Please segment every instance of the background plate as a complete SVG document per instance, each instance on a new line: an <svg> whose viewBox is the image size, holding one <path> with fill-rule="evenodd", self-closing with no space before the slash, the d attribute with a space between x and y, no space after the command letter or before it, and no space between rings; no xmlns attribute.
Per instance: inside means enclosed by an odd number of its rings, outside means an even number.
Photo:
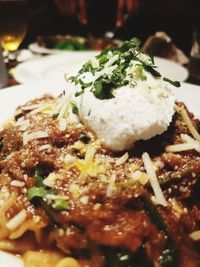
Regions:
<svg viewBox="0 0 200 267"><path fill-rule="evenodd" d="M14 77L18 82L23 84L32 82L46 79L50 79L53 77L63 78L64 74L68 74L77 69L90 58L100 53L96 51L84 52L76 52L65 52L54 55L47 56L37 59L21 63L17 65L13 72ZM158 71L162 74L163 72L167 78L174 80L185 81L188 76L188 71L182 66L172 61L163 58L155 57L155 63L158 67Z"/></svg>

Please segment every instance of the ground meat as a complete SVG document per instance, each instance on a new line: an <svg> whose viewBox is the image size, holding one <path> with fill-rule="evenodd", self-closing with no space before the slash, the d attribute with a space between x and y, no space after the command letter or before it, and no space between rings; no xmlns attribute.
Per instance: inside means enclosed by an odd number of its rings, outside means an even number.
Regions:
<svg viewBox="0 0 200 267"><path fill-rule="evenodd" d="M190 134L186 126L179 115L175 114L173 121L167 132L150 140L138 142L133 150L128 152L128 159L120 164L116 162L124 154L116 154L102 146L94 134L81 123L69 124L66 129L60 130L56 114L37 113L27 107L34 105L48 102L53 105L55 99L46 97L28 103L24 106L19 107L15 122L8 126L0 132L0 139L3 145L0 149L0 189L4 190L5 186L9 193L16 192L17 202L7 211L7 220L11 219L22 209L26 210L28 219L34 219L36 215L44 224L43 235L66 254L84 250L91 250L95 247L99 251L104 247L113 247L128 251L134 254L143 246L146 254L155 266L171 241L179 253L180 258L179 267L199 267L199 254L196 249L193 240L189 237L190 233L199 229L200 221L199 189L200 185L200 157L196 151L188 151L175 154L165 152L165 145L180 143L180 133ZM154 205L154 196L152 188L146 176L147 176L141 156L144 151L148 152L152 160L165 197L168 201L169 206ZM26 193L33 188L37 190L45 190L45 194L38 195L32 200ZM44 137L25 140L25 134L38 133L45 133ZM56 197L67 200L67 205L63 211L58 205ZM142 197L147 198L153 207L145 207ZM198 122L189 114L194 124ZM37 173L38 168L42 169L42 174ZM89 150L91 142L94 150ZM42 179L39 185L37 179ZM23 187L17 182L22 182Z"/></svg>

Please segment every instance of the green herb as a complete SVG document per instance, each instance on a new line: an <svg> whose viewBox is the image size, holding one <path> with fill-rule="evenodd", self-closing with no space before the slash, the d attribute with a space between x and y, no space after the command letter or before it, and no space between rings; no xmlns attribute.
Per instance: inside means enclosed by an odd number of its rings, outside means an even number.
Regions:
<svg viewBox="0 0 200 267"><path fill-rule="evenodd" d="M37 187L41 187L43 184L44 176L44 172L42 168L40 167L36 167L35 172L35 183Z"/></svg>
<svg viewBox="0 0 200 267"><path fill-rule="evenodd" d="M94 86L92 90L92 91L97 98L103 100L103 99L107 99L114 98L114 96L112 92L114 88L114 86L112 82L108 77L108 76L105 75L100 77L94 82Z"/></svg>
<svg viewBox="0 0 200 267"><path fill-rule="evenodd" d="M181 86L179 81L173 81L165 77L164 76L163 80L171 84L176 87L180 87Z"/></svg>
<svg viewBox="0 0 200 267"><path fill-rule="evenodd" d="M36 197L40 197L40 198L44 197L47 193L47 192L44 187L33 187L29 189L28 188L27 196L29 200L31 200Z"/></svg>
<svg viewBox="0 0 200 267"><path fill-rule="evenodd" d="M95 69L94 69L90 60L84 64L80 70L79 73L80 74L87 72L92 72L90 73L94 74Z"/></svg>
<svg viewBox="0 0 200 267"><path fill-rule="evenodd" d="M53 47L54 49L65 50L76 51L89 50L89 46L85 43L83 43L77 40L67 40L65 41L57 42Z"/></svg>
<svg viewBox="0 0 200 267"><path fill-rule="evenodd" d="M1 137L0 138L0 152L3 147L3 139L5 138Z"/></svg>
<svg viewBox="0 0 200 267"><path fill-rule="evenodd" d="M120 51L123 52L128 51L130 49L138 48L140 46L141 42L140 40L136 38L133 38L129 41L125 41L120 48Z"/></svg>
<svg viewBox="0 0 200 267"><path fill-rule="evenodd" d="M53 207L54 209L62 211L67 210L69 209L69 205L67 200L61 199L57 199L53 205Z"/></svg>
<svg viewBox="0 0 200 267"><path fill-rule="evenodd" d="M80 84L82 89L84 89L91 86L92 84L92 82L87 83L83 82L80 78L79 80L79 84Z"/></svg>
<svg viewBox="0 0 200 267"><path fill-rule="evenodd" d="M72 113L78 115L79 111L77 106L75 102L73 101L71 101L70 104L72 108Z"/></svg>
<svg viewBox="0 0 200 267"><path fill-rule="evenodd" d="M59 113L54 113L52 116L53 119L56 119L58 117Z"/></svg>
<svg viewBox="0 0 200 267"><path fill-rule="evenodd" d="M133 78L137 80L145 81L147 78L144 74L143 70L144 70L143 66L141 65L140 65L135 69Z"/></svg>
<svg viewBox="0 0 200 267"><path fill-rule="evenodd" d="M155 70L155 66L152 66L147 64L143 62L141 62L145 70L152 74L153 76L157 77L161 77L161 74L157 71Z"/></svg>
<svg viewBox="0 0 200 267"><path fill-rule="evenodd" d="M104 65L107 61L108 62L109 59L106 54L101 54L98 56L95 57L98 59L100 65Z"/></svg>
<svg viewBox="0 0 200 267"><path fill-rule="evenodd" d="M77 76L72 76L68 78L70 79L69 80L74 83L75 83L76 86L79 82L79 80Z"/></svg>
<svg viewBox="0 0 200 267"><path fill-rule="evenodd" d="M142 55L144 55L139 49L141 42L137 38L133 38L130 40L125 42L119 47L112 47L105 50L95 57L99 62L100 67L94 68L91 61L86 62L78 72L77 76L73 76L69 78L73 83L80 85L81 91L77 92L74 96L78 96L82 94L86 88L91 87L90 90L95 96L97 98L102 100L105 99L109 99L114 97L113 90L128 84L133 87L136 85L138 80L145 81L147 78L145 74L144 75L144 70L152 74L155 78L160 78L161 74L156 70L156 66L154 64L154 60L151 55L147 58ZM116 55L118 55L109 67L116 66L112 72L107 74L103 73L97 76L97 78L94 77L94 81L87 83L83 82L84 73L89 72L94 76L95 73L100 71L104 68L106 63ZM135 60L140 61L133 74L127 74L127 68L131 67L132 61ZM176 86L180 86L179 82L175 81L176 82L171 81L170 79L164 78L164 80Z"/></svg>
<svg viewBox="0 0 200 267"><path fill-rule="evenodd" d="M83 89L80 91L75 93L75 97L77 97L83 94L84 90Z"/></svg>
<svg viewBox="0 0 200 267"><path fill-rule="evenodd" d="M154 65L155 61L154 63L154 58L153 54L150 53L148 54L150 58L153 65Z"/></svg>
<svg viewBox="0 0 200 267"><path fill-rule="evenodd" d="M142 201L144 208L147 213L160 231L164 233L167 239L166 244L166 246L159 258L159 263L160 263L162 267L174 267L174 266L178 267L179 265L179 253L173 240L168 230L168 226L167 225L163 220L154 204L153 204L149 198L143 195L144 196L140 196L140 200Z"/></svg>
<svg viewBox="0 0 200 267"><path fill-rule="evenodd" d="M91 112L91 108L88 112L88 116L90 116Z"/></svg>

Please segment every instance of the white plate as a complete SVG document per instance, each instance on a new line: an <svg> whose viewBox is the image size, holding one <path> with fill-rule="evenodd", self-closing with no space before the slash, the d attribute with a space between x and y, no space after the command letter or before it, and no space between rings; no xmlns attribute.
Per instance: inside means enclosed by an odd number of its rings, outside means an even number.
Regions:
<svg viewBox="0 0 200 267"><path fill-rule="evenodd" d="M40 46L36 43L31 43L28 47L31 52L38 54L45 54L49 55L62 53L65 51L56 49L51 49L44 47Z"/></svg>
<svg viewBox="0 0 200 267"><path fill-rule="evenodd" d="M63 79L64 75L70 73L79 67L84 63L90 58L98 54L98 52L93 51L89 52L67 52L56 55L45 56L41 58L19 64L17 66L14 70L13 73L14 78L20 83L24 84L37 81L46 80L52 79L52 77Z"/></svg>
<svg viewBox="0 0 200 267"><path fill-rule="evenodd" d="M3 267L24 267L24 265L21 259L17 257L7 253L0 251L0 266Z"/></svg>
<svg viewBox="0 0 200 267"><path fill-rule="evenodd" d="M45 93L50 93L54 95L59 95L66 86L65 81L57 80L52 80L47 82L39 83L34 83L27 85L20 85L0 90L0 124L11 117L15 109L18 105L22 104L26 101L36 97L38 97ZM194 112L196 117L200 118L200 105L199 101L200 97L200 86L193 85L191 84L183 83L181 88L175 88L174 92L178 100L184 101L188 107L190 111ZM3 252L0 252L0 267L22 267L24 266L21 260L18 258Z"/></svg>
<svg viewBox="0 0 200 267"><path fill-rule="evenodd" d="M0 90L0 124L13 115L15 109L18 105L22 104L27 101L36 97L38 97L46 93L49 93L56 96L60 94L66 87L66 82L63 77L63 80L56 78L58 79L54 79L47 81L43 82L20 85L10 87ZM178 100L183 101L194 114L200 119L200 105L199 101L200 97L200 86L198 86L186 83L182 83L181 88L174 88L174 92Z"/></svg>
<svg viewBox="0 0 200 267"><path fill-rule="evenodd" d="M55 95L57 95L63 91L66 87L66 84L64 80L55 80L50 82L46 82L34 83L27 85L19 85L4 89L0 90L0 123L3 123L4 121L12 116L14 111L17 106L35 97L39 97L43 94L48 93ZM191 84L183 83L181 88L175 88L174 91L177 99L183 101L188 107L190 111L194 112L195 116L200 118L200 106L199 102L200 96L200 86L193 85ZM8 253L0 252L0 267L24 267L24 265L20 259L9 254Z"/></svg>
<svg viewBox="0 0 200 267"><path fill-rule="evenodd" d="M49 79L56 76L62 78L64 75L64 73L68 74L76 69L82 65L86 61L90 58L93 57L99 53L98 51L83 52L78 51L74 52L66 52L60 53L56 55L45 56L39 59L31 60L33 61L24 62L20 64L15 68L13 73L14 77L18 82L23 84L46 79ZM188 76L188 71L183 67L175 62L157 57L155 57L155 63L158 67L158 71L162 74L163 72L167 78L174 80L185 81Z"/></svg>

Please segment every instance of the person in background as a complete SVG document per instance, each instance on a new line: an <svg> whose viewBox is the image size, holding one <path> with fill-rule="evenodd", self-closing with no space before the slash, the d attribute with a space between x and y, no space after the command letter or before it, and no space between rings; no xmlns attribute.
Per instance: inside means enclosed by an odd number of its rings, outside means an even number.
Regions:
<svg viewBox="0 0 200 267"><path fill-rule="evenodd" d="M148 37L158 31L164 31L171 37L174 43L188 55L191 48L192 36L195 20L199 13L198 6L198 0L138 0L28 0L29 4L31 17L29 31L33 40L37 35L60 34L66 34L87 35L89 33L94 36L102 37L106 30L112 30L114 33L114 38L125 39L129 39L135 35L144 42Z"/></svg>

